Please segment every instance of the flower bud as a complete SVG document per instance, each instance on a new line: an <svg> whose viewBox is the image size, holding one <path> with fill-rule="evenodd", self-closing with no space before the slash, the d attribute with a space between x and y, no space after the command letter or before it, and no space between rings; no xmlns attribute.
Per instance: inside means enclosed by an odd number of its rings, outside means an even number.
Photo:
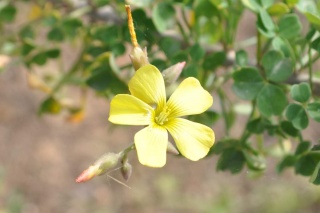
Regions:
<svg viewBox="0 0 320 213"><path fill-rule="evenodd" d="M101 175L105 173L110 169L115 167L117 164L119 160L119 154L113 153L107 153L101 157L91 166L88 169L84 170L76 180L77 183L85 182L91 179L96 176Z"/></svg>
<svg viewBox="0 0 320 213"><path fill-rule="evenodd" d="M141 48L142 47L137 46L136 45L129 55L130 58L132 62L134 69L137 70L143 66L149 64L147 53L147 51L145 47L143 51Z"/></svg>
<svg viewBox="0 0 320 213"><path fill-rule="evenodd" d="M179 153L175 146L169 141L168 140L167 151L168 153L176 155L179 155Z"/></svg>
<svg viewBox="0 0 320 213"><path fill-rule="evenodd" d="M170 85L176 81L180 75L186 63L185 61L181 62L180 62L172 66L171 66L163 71L162 74L166 85Z"/></svg>
<svg viewBox="0 0 320 213"><path fill-rule="evenodd" d="M126 161L123 165L121 169L121 173L123 177L127 182L130 177L132 173L132 168L131 164L130 164Z"/></svg>

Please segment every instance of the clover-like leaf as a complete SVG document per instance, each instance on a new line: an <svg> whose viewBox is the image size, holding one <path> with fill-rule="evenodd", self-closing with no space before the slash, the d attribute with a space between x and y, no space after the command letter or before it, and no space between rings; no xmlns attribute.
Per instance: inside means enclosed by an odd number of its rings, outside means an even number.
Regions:
<svg viewBox="0 0 320 213"><path fill-rule="evenodd" d="M165 2L161 2L157 4L156 4L152 11L152 18L155 25L157 29L161 32L163 32L170 28L173 24L174 22L175 10L172 4Z"/></svg>
<svg viewBox="0 0 320 213"><path fill-rule="evenodd" d="M298 135L299 131L295 128L291 122L287 121L282 121L280 125L281 129L287 134L293 137L299 136Z"/></svg>
<svg viewBox="0 0 320 213"><path fill-rule="evenodd" d="M291 121L294 127L300 130L304 129L308 126L309 122L307 114L304 108L299 104L298 104L293 103L289 104L286 110L286 116L289 121Z"/></svg>
<svg viewBox="0 0 320 213"><path fill-rule="evenodd" d="M287 105L287 100L285 94L281 88L277 86L270 84L266 84L262 89L258 95L257 100L257 105L259 110L264 116L269 117L273 115L280 115L283 111Z"/></svg>
<svg viewBox="0 0 320 213"><path fill-rule="evenodd" d="M295 14L289 14L282 17L281 18L278 25L279 29L279 35L282 37L287 39L291 39L296 37L299 35L300 35L302 29L302 25L300 21L298 16Z"/></svg>
<svg viewBox="0 0 320 213"><path fill-rule="evenodd" d="M302 103L306 102L310 99L311 95L311 91L310 87L308 83L302 83L294 85L293 85L290 92L291 96L294 100Z"/></svg>
<svg viewBox="0 0 320 213"><path fill-rule="evenodd" d="M257 27L259 31L260 32L264 35L269 38L271 38L275 36L275 26L272 19L269 14L268 14L266 10L262 9L260 9L258 15Z"/></svg>
<svg viewBox="0 0 320 213"><path fill-rule="evenodd" d="M314 103L309 103L307 106L307 111L310 117L315 120L315 121L320 122L320 103L318 102L312 102Z"/></svg>
<svg viewBox="0 0 320 213"><path fill-rule="evenodd" d="M233 174L239 173L242 169L244 166L245 162L245 158L243 152L235 148L228 148L223 151L218 161L217 166L217 170L225 171L228 170Z"/></svg>
<svg viewBox="0 0 320 213"><path fill-rule="evenodd" d="M267 79L276 82L281 82L286 80L292 75L293 71L293 64L291 60L287 58L284 58L282 54L280 52L273 50L272 50L267 53L266 53L262 59L262 65L266 71L266 75Z"/></svg>
<svg viewBox="0 0 320 213"><path fill-rule="evenodd" d="M234 83L232 87L233 90L236 95L241 98L245 100L253 100L258 94L262 88L264 84L263 79L258 70L254 68L245 67L243 68L233 74Z"/></svg>

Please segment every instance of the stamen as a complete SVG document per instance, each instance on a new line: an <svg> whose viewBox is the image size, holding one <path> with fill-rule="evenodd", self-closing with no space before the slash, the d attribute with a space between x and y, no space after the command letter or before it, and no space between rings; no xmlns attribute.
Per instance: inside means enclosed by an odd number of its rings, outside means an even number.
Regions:
<svg viewBox="0 0 320 213"><path fill-rule="evenodd" d="M168 117L170 113L169 113L171 110L167 108L169 107L165 106L158 116L155 117L155 122L159 125L163 125L168 121Z"/></svg>

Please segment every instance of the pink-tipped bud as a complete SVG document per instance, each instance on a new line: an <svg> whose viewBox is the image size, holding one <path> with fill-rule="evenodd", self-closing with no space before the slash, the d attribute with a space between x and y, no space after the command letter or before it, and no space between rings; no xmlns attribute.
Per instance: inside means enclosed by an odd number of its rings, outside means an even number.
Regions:
<svg viewBox="0 0 320 213"><path fill-rule="evenodd" d="M115 153L107 153L101 157L91 166L88 169L84 170L76 180L77 183L85 182L91 179L96 176L101 175L105 173L110 169L114 168L117 164L119 160L120 155Z"/></svg>
<svg viewBox="0 0 320 213"><path fill-rule="evenodd" d="M121 169L121 173L123 177L127 182L130 177L132 173L132 168L131 164L130 164L127 162L125 162L122 167Z"/></svg>
<svg viewBox="0 0 320 213"><path fill-rule="evenodd" d="M166 85L170 85L176 81L180 75L186 63L185 61L181 62L180 62L166 69L162 72L163 77L166 84Z"/></svg>
<svg viewBox="0 0 320 213"><path fill-rule="evenodd" d="M179 155L179 153L175 146L169 141L168 140L167 151L168 153L176 155Z"/></svg>
<svg viewBox="0 0 320 213"><path fill-rule="evenodd" d="M132 62L134 69L137 70L143 66L149 64L147 53L147 51L145 47L143 51L139 46L136 46L131 52L129 56Z"/></svg>

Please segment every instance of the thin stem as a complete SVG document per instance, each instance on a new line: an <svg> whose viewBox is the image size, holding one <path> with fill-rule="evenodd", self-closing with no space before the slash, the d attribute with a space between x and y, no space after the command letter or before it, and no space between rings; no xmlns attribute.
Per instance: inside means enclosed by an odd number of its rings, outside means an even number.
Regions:
<svg viewBox="0 0 320 213"><path fill-rule="evenodd" d="M304 140L302 135L301 132L298 132L298 138L300 143L302 143Z"/></svg>
<svg viewBox="0 0 320 213"><path fill-rule="evenodd" d="M256 53L256 58L258 67L260 65L261 55L262 52L261 51L262 40L261 40L262 38L260 33L257 29L257 38Z"/></svg>
<svg viewBox="0 0 320 213"><path fill-rule="evenodd" d="M177 24L182 35L184 40L186 43L187 45L188 43L188 47L190 43L187 35L183 28L182 24L178 21L177 20Z"/></svg>
<svg viewBox="0 0 320 213"><path fill-rule="evenodd" d="M229 136L230 132L230 124L228 116L227 109L225 103L225 96L224 92L220 89L218 89L218 95L220 100L220 104L222 111L223 116L225 125L226 136Z"/></svg>
<svg viewBox="0 0 320 213"><path fill-rule="evenodd" d="M313 83L312 78L313 80L312 64L312 57L311 50L311 46L309 43L308 54L308 59L309 57L308 64L309 80L309 82L310 86L312 92L313 90Z"/></svg>
<svg viewBox="0 0 320 213"><path fill-rule="evenodd" d="M255 101L252 101L252 109L250 114L248 118L245 127L244 125L244 129L240 140L241 140L242 143L245 143L247 139L251 136L251 134L248 130L247 132L247 125L254 116L255 112L256 105Z"/></svg>
<svg viewBox="0 0 320 213"><path fill-rule="evenodd" d="M123 160L121 161L125 161L127 158L127 154L131 151L135 149L135 144L133 143L118 154L121 156L118 158Z"/></svg>
<svg viewBox="0 0 320 213"><path fill-rule="evenodd" d="M78 71L80 66L82 62L83 56L85 53L85 49L87 48L83 48L76 61L68 72L64 74L64 75L61 79L54 87L52 91L52 95L53 94L59 90L68 80L74 73Z"/></svg>

